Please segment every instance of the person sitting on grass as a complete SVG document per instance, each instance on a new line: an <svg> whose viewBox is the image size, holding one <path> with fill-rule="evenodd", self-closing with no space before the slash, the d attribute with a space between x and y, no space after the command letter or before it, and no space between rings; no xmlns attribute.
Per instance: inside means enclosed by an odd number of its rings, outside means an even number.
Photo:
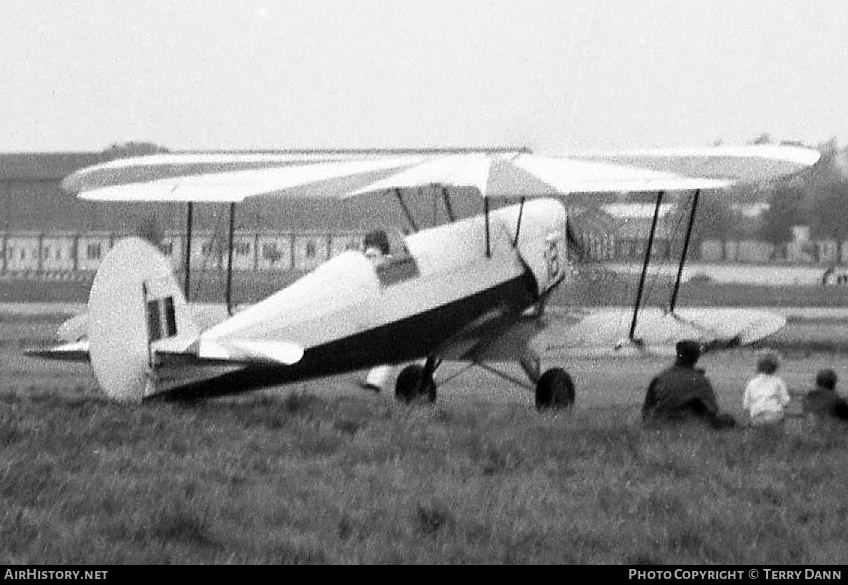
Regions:
<svg viewBox="0 0 848 585"><path fill-rule="evenodd" d="M698 420L708 423L712 428L721 429L733 427L736 423L732 416L720 412L714 390L703 370L694 368L700 356L700 344L689 339L676 343L676 361L672 366L664 370L652 380L647 390L642 410L643 422L647 425L669 422L682 422L688 420Z"/></svg>
<svg viewBox="0 0 848 585"><path fill-rule="evenodd" d="M839 420L848 422L848 402L836 393L837 374L831 369L822 369L817 374L815 382L816 388L805 395L803 401L803 411L820 421L831 420Z"/></svg>
<svg viewBox="0 0 848 585"><path fill-rule="evenodd" d="M768 353L760 357L757 363L757 374L747 383L743 396L743 407L748 413L750 420L753 425L769 424L783 421L785 407L790 403L790 397L785 383L776 373L779 367L779 357L773 353Z"/></svg>

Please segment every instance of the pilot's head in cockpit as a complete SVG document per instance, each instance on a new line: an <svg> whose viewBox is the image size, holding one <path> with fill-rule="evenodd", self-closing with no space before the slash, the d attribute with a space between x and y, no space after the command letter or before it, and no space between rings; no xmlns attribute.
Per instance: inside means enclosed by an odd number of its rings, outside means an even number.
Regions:
<svg viewBox="0 0 848 585"><path fill-rule="evenodd" d="M389 255L390 249L388 236L385 230L379 229L368 232L365 236L363 242L364 253L369 259L376 260Z"/></svg>

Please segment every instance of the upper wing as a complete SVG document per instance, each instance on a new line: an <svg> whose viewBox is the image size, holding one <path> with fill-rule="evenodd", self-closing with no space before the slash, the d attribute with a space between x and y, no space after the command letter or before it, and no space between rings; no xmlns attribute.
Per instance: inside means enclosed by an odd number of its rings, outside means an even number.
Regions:
<svg viewBox="0 0 848 585"><path fill-rule="evenodd" d="M270 155L171 155L167 154L117 160L83 169L67 177L62 184L65 190L77 194L83 199L97 201L126 201L237 202L251 196L281 192L290 197L338 197L340 193L356 188L390 172L422 162L423 156L342 156L331 158L327 156L301 157Z"/></svg>
<svg viewBox="0 0 848 585"><path fill-rule="evenodd" d="M756 145L752 146L665 149L576 155L579 160L636 167L660 172L733 183L748 183L770 180L794 173L815 164L820 158L820 151L802 147L778 145Z"/></svg>
<svg viewBox="0 0 848 585"><path fill-rule="evenodd" d="M63 181L63 187L85 199L104 201L180 201L237 202L252 196L273 194L285 197L341 198L382 191L435 185L476 188L484 197L525 197L630 191L662 191L724 188L741 182L763 181L794 173L817 162L820 153L810 149L781 146L753 146L732 148L686 149L557 156L527 153L481 152L442 154L423 153L278 155L266 154L163 154L115 161L80 170Z"/></svg>
<svg viewBox="0 0 848 585"><path fill-rule="evenodd" d="M794 174L816 163L820 157L819 151L797 147L762 145L763 146L719 147L695 149L671 149L588 154L560 157L537 155L522 155L515 158L515 165L553 188L546 193L597 193L674 191L704 189L720 189L739 184L762 182ZM514 186L505 178L496 181L497 176L493 174L490 178L490 188L501 187L504 195L519 191L524 180L515 181ZM532 194L532 186L525 195Z"/></svg>

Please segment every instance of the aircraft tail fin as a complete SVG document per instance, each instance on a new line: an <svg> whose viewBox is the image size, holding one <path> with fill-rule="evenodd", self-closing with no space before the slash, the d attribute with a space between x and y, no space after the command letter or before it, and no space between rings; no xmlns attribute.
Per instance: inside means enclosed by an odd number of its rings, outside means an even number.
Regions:
<svg viewBox="0 0 848 585"><path fill-rule="evenodd" d="M167 347L169 351L184 350L195 342L200 332L182 291L173 275L172 267L166 258L151 244L138 238L128 238L121 241L106 255L94 279L89 297L87 329L91 363L96 377L103 391L111 398L124 401L139 401L156 392L156 347Z"/></svg>

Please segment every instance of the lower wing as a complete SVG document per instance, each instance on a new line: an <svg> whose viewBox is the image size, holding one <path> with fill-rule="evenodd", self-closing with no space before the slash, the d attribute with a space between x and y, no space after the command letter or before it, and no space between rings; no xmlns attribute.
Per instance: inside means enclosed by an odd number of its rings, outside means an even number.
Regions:
<svg viewBox="0 0 848 585"><path fill-rule="evenodd" d="M752 344L780 330L786 323L785 317L771 312L738 308L692 308L680 309L672 313L658 308L648 308L640 310L633 338L628 337L633 311L626 309L605 309L574 311L552 309L552 323L547 332L546 345L548 352L559 355L612 354L625 350L663 354L673 353L676 342L686 339L698 341L706 350L725 349Z"/></svg>
<svg viewBox="0 0 848 585"><path fill-rule="evenodd" d="M673 354L676 342L686 339L698 341L706 350L728 349L751 344L779 331L785 324L785 318L772 312L743 309L707 308L686 308L672 313L656 308L647 308L640 311L632 343L628 336L633 312L627 309L572 309L549 307L542 319L527 314L489 336L463 340L465 344L457 344L446 358L479 362L496 362L517 361L527 357L529 351L543 358L596 355L601 356L653 354L662 355Z"/></svg>

